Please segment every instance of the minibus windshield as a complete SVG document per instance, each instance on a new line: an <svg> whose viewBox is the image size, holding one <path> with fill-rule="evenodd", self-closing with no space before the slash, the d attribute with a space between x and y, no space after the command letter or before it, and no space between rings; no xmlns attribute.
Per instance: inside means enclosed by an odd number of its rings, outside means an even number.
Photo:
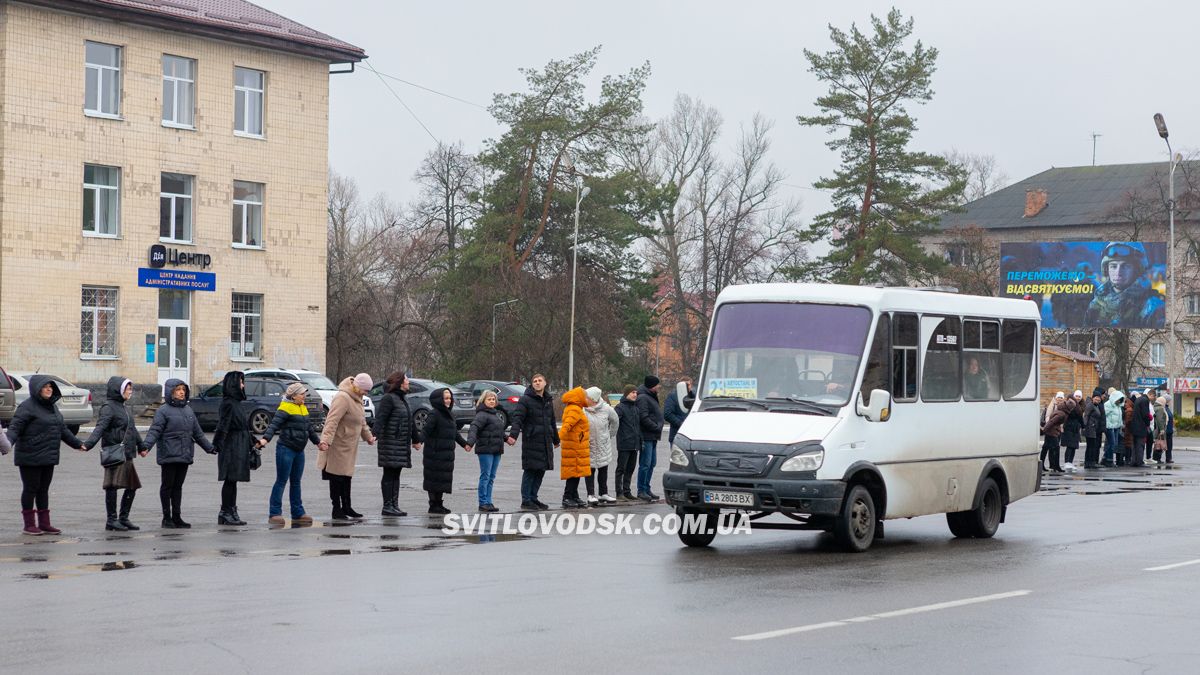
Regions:
<svg viewBox="0 0 1200 675"><path fill-rule="evenodd" d="M871 319L871 312L866 307L804 303L749 302L724 304L718 309L713 325L700 397L734 397L758 400L804 400L826 405L842 406L849 402Z"/></svg>

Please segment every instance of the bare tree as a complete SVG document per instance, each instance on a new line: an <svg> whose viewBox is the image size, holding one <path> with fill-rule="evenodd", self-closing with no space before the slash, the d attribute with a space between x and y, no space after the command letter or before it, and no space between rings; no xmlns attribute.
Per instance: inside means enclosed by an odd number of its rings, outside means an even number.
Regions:
<svg viewBox="0 0 1200 675"><path fill-rule="evenodd" d="M953 149L943 155L950 164L960 167L966 175L966 185L963 192L963 204L967 203L981 198L1006 186L1009 182L1009 176L999 167L995 155L985 154L974 154Z"/></svg>
<svg viewBox="0 0 1200 675"><path fill-rule="evenodd" d="M480 214L479 194L482 188L484 176L483 171L473 155L464 152L461 142L451 145L439 142L437 146L428 152L414 176L421 190L419 199L412 206L412 216L424 226L435 225L441 228L446 255L446 264L449 270L455 270L462 229L469 227Z"/></svg>

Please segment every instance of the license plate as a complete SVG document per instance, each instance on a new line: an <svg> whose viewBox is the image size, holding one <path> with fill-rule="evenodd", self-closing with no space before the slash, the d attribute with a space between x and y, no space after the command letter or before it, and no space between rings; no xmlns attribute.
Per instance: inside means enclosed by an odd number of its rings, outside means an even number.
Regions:
<svg viewBox="0 0 1200 675"><path fill-rule="evenodd" d="M713 504L735 506L745 506L752 507L756 504L753 493L739 492L713 491L707 490L703 493L704 504Z"/></svg>

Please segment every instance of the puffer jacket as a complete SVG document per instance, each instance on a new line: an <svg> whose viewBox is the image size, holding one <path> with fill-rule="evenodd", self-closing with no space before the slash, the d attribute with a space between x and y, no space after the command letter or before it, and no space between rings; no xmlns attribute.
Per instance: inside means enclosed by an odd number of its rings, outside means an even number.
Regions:
<svg viewBox="0 0 1200 675"><path fill-rule="evenodd" d="M1065 409L1065 404L1055 407L1046 423L1042 426L1041 433L1046 436L1053 438L1058 438L1062 436L1064 423L1067 417Z"/></svg>
<svg viewBox="0 0 1200 675"><path fill-rule="evenodd" d="M366 425L362 396L356 393L353 384L353 378L347 377L339 385L339 389L331 402L321 439L328 444L327 450L319 453L318 468L322 471L332 475L345 476L353 476L357 459L359 440L368 441L372 438L370 428Z"/></svg>
<svg viewBox="0 0 1200 675"><path fill-rule="evenodd" d="M412 468L412 446L416 443L420 443L419 435L413 425L411 410L406 399L405 393L398 385L385 393L376 409L373 431L377 439L378 454L377 463L379 467L395 469Z"/></svg>
<svg viewBox="0 0 1200 675"><path fill-rule="evenodd" d="M83 443L69 431L55 405L62 396L57 384L49 376L38 374L29 378L29 390L30 398L22 402L18 407L9 425L7 436L14 449L14 464L18 466L57 466L60 460L60 441L76 449L83 449ZM48 383L53 389L50 399L41 398L40 391Z"/></svg>
<svg viewBox="0 0 1200 675"><path fill-rule="evenodd" d="M1125 398L1123 393L1119 391L1114 391L1110 396L1109 400L1104 403L1104 409L1107 429L1120 429L1124 426L1123 413Z"/></svg>
<svg viewBox="0 0 1200 675"><path fill-rule="evenodd" d="M496 409L481 405L477 407L476 415L470 426L467 438L467 445L471 446L477 455L491 454L498 455L503 454L505 443L505 430Z"/></svg>
<svg viewBox="0 0 1200 675"><path fill-rule="evenodd" d="M444 402L445 388L431 392L430 397L433 413L428 417L424 429L425 439L423 457L423 489L428 492L437 493L451 493L453 486L453 474L456 446L466 447L467 443L458 430L458 425L449 409Z"/></svg>
<svg viewBox="0 0 1200 675"><path fill-rule="evenodd" d="M1060 442L1062 446L1070 448L1078 448L1080 441L1080 432L1083 425L1083 416L1080 410L1078 404L1073 398L1068 398L1063 405L1063 409L1066 415L1060 436Z"/></svg>
<svg viewBox="0 0 1200 675"><path fill-rule="evenodd" d="M640 418L636 402L624 397L618 404L615 409L619 419L619 424L617 440L617 448L619 452L627 452L640 451L642 439L640 428Z"/></svg>
<svg viewBox="0 0 1200 675"><path fill-rule="evenodd" d="M601 401L584 409L588 419L590 444L589 450L590 464L592 468L608 467L612 462L617 445L617 438L620 421L616 411L613 407L605 402Z"/></svg>
<svg viewBox="0 0 1200 675"><path fill-rule="evenodd" d="M661 437L664 420L664 415L656 394L643 386L638 388L637 406L639 413L642 436L643 441L658 441Z"/></svg>
<svg viewBox="0 0 1200 675"><path fill-rule="evenodd" d="M239 371L231 371L226 374L223 380L223 397L218 409L218 422L213 438L213 444L218 450L218 480L248 482L250 478L249 454L252 447L256 442L251 432L248 415L243 404L247 397L243 388L244 374Z"/></svg>
<svg viewBox="0 0 1200 675"><path fill-rule="evenodd" d="M84 443L84 447L90 450L98 444L103 448L124 444L126 460L133 459L136 453L142 445L142 439L136 427L135 421L127 406L122 392L131 381L120 376L114 376L109 379L106 386L106 402L102 407L95 427L92 433Z"/></svg>
<svg viewBox="0 0 1200 675"><path fill-rule="evenodd" d="M267 443L278 434L278 445L282 446L294 451L303 451L308 442L318 446L321 438L312 427L307 407L285 399L280 404L273 417L271 422L263 436Z"/></svg>
<svg viewBox="0 0 1200 675"><path fill-rule="evenodd" d="M1084 436L1089 439L1102 437L1106 426L1106 416L1102 405L1097 405L1090 399L1086 402L1084 414Z"/></svg>
<svg viewBox="0 0 1200 675"><path fill-rule="evenodd" d="M553 451L560 443L559 431L556 425L555 414L548 390L539 396L532 387L528 387L513 412L509 438L522 438L522 470L545 471L552 470L554 465Z"/></svg>
<svg viewBox="0 0 1200 675"><path fill-rule="evenodd" d="M181 380L172 378L166 381L164 388L167 399L157 410L144 441L144 447L148 448L156 446L156 461L159 465L168 464L192 464L194 460L194 445L198 444L208 453L215 454L216 450L205 436L197 418L188 404L190 400L190 388ZM181 401L175 400L170 393L179 385L185 386L185 398Z"/></svg>
<svg viewBox="0 0 1200 675"><path fill-rule="evenodd" d="M591 473L590 456L590 438L588 416L582 411L587 403L586 393L580 386L565 393L562 397L562 401L565 405L562 424L559 434L561 441L561 462L560 477L564 479L588 477Z"/></svg>

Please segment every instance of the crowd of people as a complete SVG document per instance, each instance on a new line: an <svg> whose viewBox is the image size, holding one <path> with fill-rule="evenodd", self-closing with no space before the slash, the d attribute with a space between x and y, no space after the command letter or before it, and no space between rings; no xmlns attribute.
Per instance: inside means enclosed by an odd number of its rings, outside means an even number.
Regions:
<svg viewBox="0 0 1200 675"><path fill-rule="evenodd" d="M328 484L332 520L349 521L364 518L352 505L352 484L360 442L378 446L378 464L381 469L382 517L405 516L399 496L401 472L412 467L414 452L423 452L422 489L428 494L428 514L448 514L443 497L453 491L457 448L478 456L478 499L480 512L500 511L493 501L493 485L505 448L521 443L521 510L536 511L550 508L538 498L544 475L554 469L556 454L564 484L563 509L583 508L624 501L658 502L651 488L658 443L666 424L673 439L687 412L673 391L664 406L658 402L659 378L647 375L641 387L627 386L617 406L607 404L599 387L574 387L562 395L563 415L559 426L546 377L537 373L517 404L507 429L497 411L499 400L494 392L483 392L465 438L452 414L453 396L448 388L435 389L429 396L433 412L419 429L407 400L409 381L402 371L390 374L372 425L368 424L362 402L375 383L366 372L342 380L319 433L305 407L306 384L292 382L265 432L256 439L246 413L245 374L234 370L224 376L216 429L210 442L190 405L190 386L175 378L164 383L165 402L157 409L144 439L128 406L134 384L118 375L107 382L106 398L90 437L82 440L70 431L54 404L62 397L55 380L36 374L29 381L30 398L20 404L6 432L0 435L0 455L12 452L22 480L21 507L25 535L60 534L50 521L49 490L63 443L85 453L99 445L106 513L105 530L140 530L129 518L136 493L142 486L134 460L155 451L161 474L160 496L163 529L190 529L182 514L183 487L197 447L217 457L217 480L222 484L218 525L245 526L238 510L238 489L262 463L261 450L274 438L276 478L268 502L268 523L283 525L283 493L287 489L291 521L299 526L313 523L303 504L301 487L307 446L316 445L321 476ZM609 495L608 469L615 462L613 496ZM580 499L579 480L585 481L587 500ZM630 489L636 473L636 495Z"/></svg>
<svg viewBox="0 0 1200 675"><path fill-rule="evenodd" d="M1079 389L1069 397L1058 391L1043 411L1040 427L1044 440L1041 451L1041 466L1044 471L1071 472L1076 471L1075 460L1081 440L1085 447L1083 469L1090 469L1173 464L1174 415L1169 397L1152 388L1126 395L1115 388L1104 390L1098 386L1087 399Z"/></svg>

